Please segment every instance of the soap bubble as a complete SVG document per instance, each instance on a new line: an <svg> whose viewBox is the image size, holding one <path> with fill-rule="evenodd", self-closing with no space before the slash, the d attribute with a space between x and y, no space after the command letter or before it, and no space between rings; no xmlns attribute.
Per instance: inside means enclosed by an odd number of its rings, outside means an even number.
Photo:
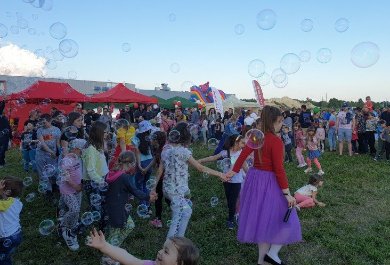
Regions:
<svg viewBox="0 0 390 265"><path fill-rule="evenodd" d="M19 34L19 27L15 25L12 25L10 28L10 32L13 34Z"/></svg>
<svg viewBox="0 0 390 265"><path fill-rule="evenodd" d="M172 63L170 66L170 71L173 73L178 73L180 70L180 65L177 63Z"/></svg>
<svg viewBox="0 0 390 265"><path fill-rule="evenodd" d="M28 31L29 34L32 35L36 35L36 29L34 28L29 28Z"/></svg>
<svg viewBox="0 0 390 265"><path fill-rule="evenodd" d="M210 150L214 150L218 145L219 141L215 138L210 138L207 143L208 149Z"/></svg>
<svg viewBox="0 0 390 265"><path fill-rule="evenodd" d="M277 83L281 83L285 81L287 77L286 73L282 70L283 69L278 68L273 71L271 77L272 75L272 80Z"/></svg>
<svg viewBox="0 0 390 265"><path fill-rule="evenodd" d="M287 86L288 82L288 77L286 76L285 80L281 82L279 82L273 81L274 86L278 88L283 88Z"/></svg>
<svg viewBox="0 0 390 265"><path fill-rule="evenodd" d="M317 53L317 61L321 63L327 63L331 61L332 57L332 53L330 49L326 48L321 48Z"/></svg>
<svg viewBox="0 0 390 265"><path fill-rule="evenodd" d="M241 35L245 32L245 28L244 25L240 24L236 24L238 25L235 25L234 30L237 35Z"/></svg>
<svg viewBox="0 0 390 265"><path fill-rule="evenodd" d="M96 207L101 205L102 199L100 195L98 194L91 194L90 197L90 203L91 205Z"/></svg>
<svg viewBox="0 0 390 265"><path fill-rule="evenodd" d="M181 135L180 137L180 132L176 130L172 130L169 132L168 139L170 143L178 143L180 139Z"/></svg>
<svg viewBox="0 0 390 265"><path fill-rule="evenodd" d="M38 192L43 194L46 193L47 189L48 191L48 182L42 181L44 182L39 183L38 188Z"/></svg>
<svg viewBox="0 0 390 265"><path fill-rule="evenodd" d="M301 26L302 31L306 32L310 32L313 28L313 21L310 19L304 19L303 21L302 19Z"/></svg>
<svg viewBox="0 0 390 265"><path fill-rule="evenodd" d="M218 205L219 201L218 197L214 196L215 197L211 197L210 202L211 207L216 207Z"/></svg>
<svg viewBox="0 0 390 265"><path fill-rule="evenodd" d="M65 39L61 41L59 45L59 49L63 56L68 58L72 58L76 56L78 53L78 44L73 40L69 39Z"/></svg>
<svg viewBox="0 0 390 265"><path fill-rule="evenodd" d="M105 192L107 191L109 186L107 182L103 181L102 183L101 181L98 185L98 188L100 192Z"/></svg>
<svg viewBox="0 0 390 265"><path fill-rule="evenodd" d="M267 73L266 72L258 78L258 81L261 86L265 86L269 84L271 80L271 76Z"/></svg>
<svg viewBox="0 0 390 265"><path fill-rule="evenodd" d="M101 213L98 211L93 211L92 213L92 217L93 221L98 222L96 221L100 221L101 217Z"/></svg>
<svg viewBox="0 0 390 265"><path fill-rule="evenodd" d="M248 167L252 167L253 165L253 161L254 163L253 158L254 157L250 157L248 158L247 158L246 162L248 166Z"/></svg>
<svg viewBox="0 0 390 265"><path fill-rule="evenodd" d="M8 34L8 29L4 24L0 24L0 38L3 38L7 36Z"/></svg>
<svg viewBox="0 0 390 265"><path fill-rule="evenodd" d="M31 202L36 198L36 194L34 193L30 193L26 196L25 200L26 198L26 202Z"/></svg>
<svg viewBox="0 0 390 265"><path fill-rule="evenodd" d="M144 218L148 216L149 214L148 206L144 204L140 204L137 208L137 213L139 217Z"/></svg>
<svg viewBox="0 0 390 265"><path fill-rule="evenodd" d="M88 245L90 245L92 242L92 238L89 236L87 236L85 240L85 244Z"/></svg>
<svg viewBox="0 0 390 265"><path fill-rule="evenodd" d="M361 68L366 68L376 64L379 59L380 55L380 51L378 46L374 43L370 42L362 42L356 45L355 45L351 52L351 60L354 65Z"/></svg>
<svg viewBox="0 0 390 265"><path fill-rule="evenodd" d="M9 248L12 244L12 240L8 238L4 240L3 243L4 248Z"/></svg>
<svg viewBox="0 0 390 265"><path fill-rule="evenodd" d="M260 149L262 146L264 142L264 136L263 132L257 129L252 129L248 131L245 136L246 141L246 145L252 149Z"/></svg>
<svg viewBox="0 0 390 265"><path fill-rule="evenodd" d="M347 31L349 27L349 21L345 18L339 18L335 23L335 30L341 33Z"/></svg>
<svg viewBox="0 0 390 265"><path fill-rule="evenodd" d="M67 127L63 130L64 132L65 137L70 141L76 139L78 134L78 128L75 126L71 126Z"/></svg>
<svg viewBox="0 0 390 265"><path fill-rule="evenodd" d="M131 49L131 45L130 44L126 42L127 43L123 43L122 46L122 51L125 52L129 52Z"/></svg>
<svg viewBox="0 0 390 265"><path fill-rule="evenodd" d="M126 203L128 204L125 204L125 211L128 213L130 213L132 209L132 205L130 203Z"/></svg>
<svg viewBox="0 0 390 265"><path fill-rule="evenodd" d="M66 26L62 23L61 22L58 22L54 23L50 26L49 31L50 35L55 39L57 39L59 40L64 38L67 34L67 30Z"/></svg>
<svg viewBox="0 0 390 265"><path fill-rule="evenodd" d="M148 191L149 189L149 191L155 188L153 187L156 187L157 183L155 179L154 178L150 178L146 183L146 187Z"/></svg>
<svg viewBox="0 0 390 265"><path fill-rule="evenodd" d="M54 165L50 164L46 164L43 169L42 173L44 176L49 177L54 176L56 173L56 167Z"/></svg>
<svg viewBox="0 0 390 265"><path fill-rule="evenodd" d="M299 57L302 62L308 62L311 58L311 53L309 51L305 50L304 50L299 53Z"/></svg>
<svg viewBox="0 0 390 265"><path fill-rule="evenodd" d="M57 68L57 64L55 60L50 59L46 61L46 65L47 69L52 70L56 69Z"/></svg>
<svg viewBox="0 0 390 265"><path fill-rule="evenodd" d="M297 72L300 68L301 64L301 60L300 59L296 54L292 53L287 53L289 54L284 55L281 60L280 63L280 68L287 74L293 74Z"/></svg>
<svg viewBox="0 0 390 265"><path fill-rule="evenodd" d="M23 185L26 187L30 186L33 182L32 177L28 176L30 177L25 177L23 181Z"/></svg>
<svg viewBox="0 0 390 265"><path fill-rule="evenodd" d="M128 120L124 119L120 119L116 121L115 124L115 129L118 130L122 128L126 128L129 127L130 124Z"/></svg>
<svg viewBox="0 0 390 265"><path fill-rule="evenodd" d="M202 175L204 179L205 179L209 178L209 174L207 172L203 172Z"/></svg>
<svg viewBox="0 0 390 265"><path fill-rule="evenodd" d="M274 11L269 9L264 9L266 10L263 10L257 14L257 25L260 29L265 30L269 30L273 28L276 25L277 17Z"/></svg>
<svg viewBox="0 0 390 265"><path fill-rule="evenodd" d="M170 23L171 22L175 22L176 20L176 15L174 13L170 13L168 17Z"/></svg>
<svg viewBox="0 0 390 265"><path fill-rule="evenodd" d="M41 235L46 236L50 235L53 232L55 228L55 224L52 220L48 219L46 219L41 222L39 226L39 231Z"/></svg>
<svg viewBox="0 0 390 265"><path fill-rule="evenodd" d="M256 59L249 62L248 67L248 72L250 76L257 78L264 74L265 70L265 66L264 62L258 59Z"/></svg>
<svg viewBox="0 0 390 265"><path fill-rule="evenodd" d="M86 225L87 226L92 224L93 222L94 221L92 212L86 212L81 216L81 220L82 224Z"/></svg>

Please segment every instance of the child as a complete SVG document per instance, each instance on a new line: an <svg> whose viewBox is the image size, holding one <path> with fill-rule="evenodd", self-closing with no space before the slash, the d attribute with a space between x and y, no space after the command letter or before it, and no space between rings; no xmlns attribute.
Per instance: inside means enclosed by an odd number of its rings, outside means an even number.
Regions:
<svg viewBox="0 0 390 265"><path fill-rule="evenodd" d="M90 235L90 239L87 245L97 249L124 265L155 265L159 264L164 265L198 265L199 261L199 251L192 241L186 238L180 237L173 237L166 240L162 249L157 254L156 261L145 260L141 260L126 252L125 250L112 245L106 242L104 235L101 231L97 232L95 228Z"/></svg>
<svg viewBox="0 0 390 265"><path fill-rule="evenodd" d="M104 185L104 179L108 172L109 172L105 155L104 154L104 140L105 136L108 132L108 128L105 122L97 121L92 125L91 129L88 142L89 146L84 151L82 156L84 173L83 174L83 188L89 198L92 193L101 195L102 193L101 189ZM98 204L90 205L91 210L101 211L101 205Z"/></svg>
<svg viewBox="0 0 390 265"><path fill-rule="evenodd" d="M157 164L155 165L159 170L162 163L161 158L161 154L164 148L168 146L166 143L166 136L165 132L156 131L158 132L153 133L151 137L152 155L153 153L154 160L153 164ZM160 178L158 182L156 187L156 191L158 196L155 205L155 212L156 216L155 219L150 222L151 225L157 228L162 228L162 221L163 199L164 196L163 191L163 178ZM165 199L166 203L170 206L170 202L166 197ZM161 174L163 177L163 172L156 174ZM163 167L160 168L163 169Z"/></svg>
<svg viewBox="0 0 390 265"><path fill-rule="evenodd" d="M386 128L384 129L382 134L385 146L386 155L386 159L388 163L390 160L390 124L387 124Z"/></svg>
<svg viewBox="0 0 390 265"><path fill-rule="evenodd" d="M371 156L375 157L376 152L375 143L375 139L376 127L378 120L378 118L374 117L372 113L370 112L369 111L368 116L366 122L366 133L365 133L368 145L369 145L370 153Z"/></svg>
<svg viewBox="0 0 390 265"><path fill-rule="evenodd" d="M37 169L40 179L40 183L44 183L47 184L47 189L46 193L49 199L53 198L52 197L52 187L55 183L56 176L56 172L50 172L49 176L46 171L45 173L45 169L49 164L53 167L57 167L57 158L59 153L61 130L51 124L52 119L49 114L43 114L41 117L43 126L37 130L37 138L39 142L38 148L36 150L36 163Z"/></svg>
<svg viewBox="0 0 390 265"><path fill-rule="evenodd" d="M216 121L215 130L215 136L217 140L221 140L223 131L223 123L222 125L221 120L219 117Z"/></svg>
<svg viewBox="0 0 390 265"><path fill-rule="evenodd" d="M320 123L320 125L316 130L316 135L315 133L317 140L318 138L318 147L321 152L324 153L325 149L325 128L326 124L322 123Z"/></svg>
<svg viewBox="0 0 390 265"><path fill-rule="evenodd" d="M306 166L305 160L303 155L302 152L305 148L305 137L303 131L299 122L296 122L294 125L294 132L296 147L296 155L298 162L298 168L301 168Z"/></svg>
<svg viewBox="0 0 390 265"><path fill-rule="evenodd" d="M237 201L240 193L242 183L244 179L244 171L246 172L248 168L245 162L244 166L244 170L240 170L237 174L235 174L229 182L223 182L228 208L228 212L227 225L228 229L234 229L234 217L235 217ZM245 139L240 135L235 134L228 137L225 142L224 150L218 154L198 160L199 163L207 162L216 161L222 158L228 158L229 160L228 165L223 165L223 169L224 173L231 170L231 166L235 163L240 154L242 149L245 145Z"/></svg>
<svg viewBox="0 0 390 265"><path fill-rule="evenodd" d="M116 122L116 130L117 128L116 136L117 146L116 144L115 152L113 156L110 161L109 168L111 169L115 166L117 158L119 157L120 153L126 151L126 150L135 151L135 150L131 143L131 139L134 137L135 133L135 127L131 125L130 125L128 121L124 119L121 119Z"/></svg>
<svg viewBox="0 0 390 265"><path fill-rule="evenodd" d="M310 176L308 184L302 187L295 192L294 196L297 202L297 207L300 208L306 208L313 207L317 205L324 208L325 204L317 200L316 197L318 193L318 188L320 188L323 184L323 177L318 174L314 174Z"/></svg>
<svg viewBox="0 0 390 265"><path fill-rule="evenodd" d="M386 123L384 120L380 120L378 123L377 127L378 141L378 148L374 160L377 161L381 158L385 150L385 144L383 134L383 132L386 127Z"/></svg>
<svg viewBox="0 0 390 265"><path fill-rule="evenodd" d="M109 233L108 242L113 245L120 246L134 228L135 226L133 220L126 209L125 205L128 203L128 199L131 194L139 198L139 199L154 202L158 195L153 191L148 194L138 189L134 184L130 175L126 173L130 171L135 166L136 162L135 154L130 151L125 151L120 154L116 165L113 171L110 171L106 179L109 185L106 195L104 208L105 218L107 221L106 231ZM103 256L102 260L102 264L112 264L112 261L109 257Z"/></svg>
<svg viewBox="0 0 390 265"><path fill-rule="evenodd" d="M85 147L87 141L83 139L75 139L71 141L67 147L69 151L61 160L59 177L61 178L60 185L60 192L61 194L59 206L60 211L60 232L70 250L75 251L79 250L79 245L77 241L77 235L78 221L80 212L82 196L82 188L81 184L82 174L83 173L81 157L82 151Z"/></svg>
<svg viewBox="0 0 390 265"><path fill-rule="evenodd" d="M32 123L29 122L25 127L25 131L21 134L21 137L20 148L22 152L24 163L24 169L27 173L29 170L29 166L31 162L33 172L34 171L36 171L36 164L35 160L36 152L36 148L32 148L37 142L37 136Z"/></svg>
<svg viewBox="0 0 390 265"><path fill-rule="evenodd" d="M12 261L11 256L12 254L20 244L22 240L22 235L20 221L20 213L22 209L23 205L19 198L22 192L23 188L23 183L20 179L13 177L6 177L0 181L0 251L0 264L8 265L12 265Z"/></svg>
<svg viewBox="0 0 390 265"><path fill-rule="evenodd" d="M292 149L292 143L291 138L292 136L290 131L289 133L289 129L288 127L283 125L282 128L281 137L284 144L285 154L285 158L284 162L289 162L289 163L293 162L291 153Z"/></svg>
<svg viewBox="0 0 390 265"><path fill-rule="evenodd" d="M225 179L222 173L203 166L194 159L190 150L186 146L190 143L191 137L188 128L188 124L184 122L179 122L174 128L169 135L174 134L179 135L178 139L169 137L170 145L162 151L161 158L164 170L163 188L164 194L171 202L172 215L170 228L168 233L167 238L174 236L184 236L188 223L192 213L192 210L185 196L191 192L188 186L189 171L188 173L188 164L192 165L200 172L220 177L223 181ZM157 177L159 181L160 175Z"/></svg>
<svg viewBox="0 0 390 265"><path fill-rule="evenodd" d="M315 135L315 128L311 126L311 127L308 128L307 133L307 142L308 156L306 160L308 167L308 168L303 172L308 173L312 172L311 161L313 160L319 171L318 172L319 175L323 175L325 171L322 171L321 165L318 160L319 156L320 158L321 153L318 149L318 141Z"/></svg>
<svg viewBox="0 0 390 265"><path fill-rule="evenodd" d="M358 151L357 143L358 141L358 135L357 124L356 124L352 131L352 139L351 137L352 149L353 153L358 154L359 154Z"/></svg>
<svg viewBox="0 0 390 265"><path fill-rule="evenodd" d="M201 119L201 130L203 141L203 145L207 145L207 141L208 127L208 123L206 114L202 114Z"/></svg>

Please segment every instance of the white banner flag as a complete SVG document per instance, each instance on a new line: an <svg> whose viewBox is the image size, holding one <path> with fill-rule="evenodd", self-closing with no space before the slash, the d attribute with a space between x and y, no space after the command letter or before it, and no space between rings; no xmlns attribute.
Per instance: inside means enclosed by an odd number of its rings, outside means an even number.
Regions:
<svg viewBox="0 0 390 265"><path fill-rule="evenodd" d="M223 117L223 111L222 98L220 94L219 90L213 87L212 88L212 92L214 103L215 108L217 113L220 113Z"/></svg>

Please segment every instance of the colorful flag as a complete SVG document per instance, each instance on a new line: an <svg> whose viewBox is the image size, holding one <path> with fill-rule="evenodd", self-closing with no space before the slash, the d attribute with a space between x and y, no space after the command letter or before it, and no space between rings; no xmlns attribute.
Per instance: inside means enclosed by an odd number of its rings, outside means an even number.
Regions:
<svg viewBox="0 0 390 265"><path fill-rule="evenodd" d="M257 80L253 80L252 82L256 98L257 101L261 108L263 108L265 105L265 101L261 87Z"/></svg>

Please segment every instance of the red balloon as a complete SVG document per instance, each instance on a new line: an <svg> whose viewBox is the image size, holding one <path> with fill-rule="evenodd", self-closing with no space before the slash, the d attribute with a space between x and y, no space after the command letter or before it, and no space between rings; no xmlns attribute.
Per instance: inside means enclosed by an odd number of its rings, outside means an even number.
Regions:
<svg viewBox="0 0 390 265"><path fill-rule="evenodd" d="M134 103L133 107L136 109L138 108L138 103Z"/></svg>

